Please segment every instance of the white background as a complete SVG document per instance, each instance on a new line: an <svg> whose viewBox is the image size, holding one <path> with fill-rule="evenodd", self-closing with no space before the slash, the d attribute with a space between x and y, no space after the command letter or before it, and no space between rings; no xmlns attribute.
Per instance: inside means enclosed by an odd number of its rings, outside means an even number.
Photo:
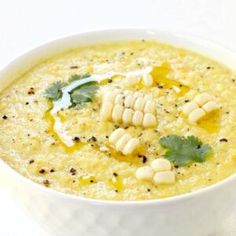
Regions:
<svg viewBox="0 0 236 236"><path fill-rule="evenodd" d="M154 28L196 36L214 41L236 52L236 0L116 0L40 0L0 0L0 69L6 65L11 59L32 48L49 40L75 33L98 29L133 27L148 28ZM29 219L8 195L4 187L4 180L0 180L0 236L48 236L40 227ZM219 236L235 236L236 214L226 221L216 235Z"/></svg>

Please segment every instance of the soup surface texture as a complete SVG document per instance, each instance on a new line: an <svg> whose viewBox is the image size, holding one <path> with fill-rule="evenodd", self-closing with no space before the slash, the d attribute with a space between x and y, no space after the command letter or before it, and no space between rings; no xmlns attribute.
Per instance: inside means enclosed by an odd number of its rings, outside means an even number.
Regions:
<svg viewBox="0 0 236 236"><path fill-rule="evenodd" d="M153 41L123 41L92 45L72 50L41 62L1 92L0 97L0 157L21 174L42 185L63 192L90 198L110 200L143 200L164 198L194 191L213 184L235 173L236 169L236 80L235 72L213 60L189 51ZM173 137L169 146L160 141L162 137L167 138ZM189 136L200 141L196 145L184 139ZM169 160L161 166L159 162L156 168L153 160ZM120 133L116 138L113 132L119 129ZM127 106L129 95L131 104ZM197 153L191 156L192 151ZM146 106L148 100L150 107ZM210 101L209 105L203 106Z"/></svg>

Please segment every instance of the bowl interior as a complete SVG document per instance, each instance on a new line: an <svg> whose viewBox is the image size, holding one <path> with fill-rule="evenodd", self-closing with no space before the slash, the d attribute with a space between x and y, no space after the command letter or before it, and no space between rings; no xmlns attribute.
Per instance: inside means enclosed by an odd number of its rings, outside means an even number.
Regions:
<svg viewBox="0 0 236 236"><path fill-rule="evenodd" d="M0 90L2 90L20 76L39 63L57 54L59 54L71 49L80 47L86 45L97 43L112 41L139 39L153 39L163 43L171 44L177 47L184 48L200 53L221 62L232 69L236 69L236 54L215 44L198 39L156 30L127 29L121 30L110 30L90 32L71 36L49 42L30 51L14 60L0 72L0 77L1 85ZM46 191L54 192L54 194L58 194L62 196L69 196L72 198L83 199L83 198L57 192L53 190L44 188L40 185L36 184L22 176L1 161L1 168L4 168L8 172L19 177L38 188L39 186ZM236 176L234 175L214 185L198 191L170 198L171 200L184 198L184 196L189 196L208 190L221 185L230 179L236 178ZM169 198L164 200L152 200L147 202L169 202ZM102 201L89 199L95 202L104 202Z"/></svg>

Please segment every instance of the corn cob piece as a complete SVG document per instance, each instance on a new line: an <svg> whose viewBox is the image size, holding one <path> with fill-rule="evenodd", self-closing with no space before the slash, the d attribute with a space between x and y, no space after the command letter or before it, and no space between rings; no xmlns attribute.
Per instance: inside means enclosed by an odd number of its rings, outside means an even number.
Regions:
<svg viewBox="0 0 236 236"><path fill-rule="evenodd" d="M190 123L195 123L197 122L207 114L211 112L219 109L219 105L214 101L214 97L213 97L207 93L201 93L194 98L194 100L187 103L182 108L183 113L187 115Z"/></svg>
<svg viewBox="0 0 236 236"><path fill-rule="evenodd" d="M133 154L140 144L140 143L139 139L135 138L132 138L131 135L127 134L127 133L124 129L120 128L118 128L111 134L109 138L109 142L113 145L116 150L124 154L125 155Z"/></svg>
<svg viewBox="0 0 236 236"><path fill-rule="evenodd" d="M156 115L156 106L155 101L152 97L152 95L145 95L139 92L134 92L127 90L123 91L110 91L104 94L100 113L103 120L110 120L116 123L122 123L128 125L138 126L142 126L146 128L150 127L154 127L157 123Z"/></svg>

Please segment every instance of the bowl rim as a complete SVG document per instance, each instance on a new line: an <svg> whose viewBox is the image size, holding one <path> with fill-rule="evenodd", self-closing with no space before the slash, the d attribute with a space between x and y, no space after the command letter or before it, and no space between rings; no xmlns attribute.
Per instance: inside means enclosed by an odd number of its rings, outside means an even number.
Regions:
<svg viewBox="0 0 236 236"><path fill-rule="evenodd" d="M224 64L225 63L220 60L201 52L197 49L196 51L184 46L184 44L189 43L195 46L210 48L210 50L216 50L226 55L228 54L236 59L236 54L228 49L208 40L202 39L200 38L172 32L154 29L138 28L120 28L118 29L110 29L91 31L83 32L62 37L57 38L53 40L50 40L28 50L19 56L14 58L0 70L0 78L6 70L8 70L25 57L30 57L30 54L35 52L37 54L38 51L44 48L50 47L55 44L63 42L73 38L77 38L84 36L92 37L97 35L116 34L120 35L125 34L143 34L144 39L149 35L154 35L155 40L178 47L175 43L165 42L156 38L157 36L164 35L164 37L183 42L183 46L179 46L198 53L207 56ZM68 193L63 192L46 187L24 176L5 162L4 160L0 159L0 168L4 168L12 176L39 190L57 197L69 200L80 201L86 204L95 205L110 205L119 207L121 206L140 207L152 205L163 205L176 203L176 202L189 200L203 195L219 189L226 184L230 184L235 181L236 183L236 173L211 185L202 188L194 191L161 199L137 200L103 200L90 198ZM116 41L115 39L111 40L105 40L105 42ZM124 39L128 41L128 38Z"/></svg>

